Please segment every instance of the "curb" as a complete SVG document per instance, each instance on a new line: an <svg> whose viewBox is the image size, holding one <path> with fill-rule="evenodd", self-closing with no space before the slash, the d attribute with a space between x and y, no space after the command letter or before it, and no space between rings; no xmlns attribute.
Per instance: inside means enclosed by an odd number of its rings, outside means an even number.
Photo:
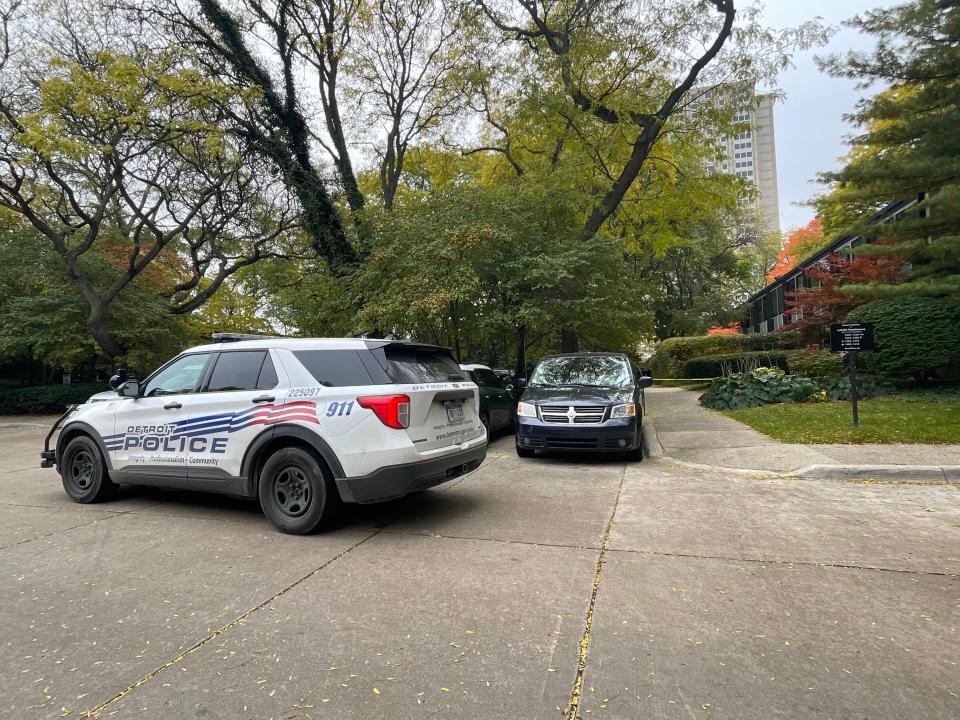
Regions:
<svg viewBox="0 0 960 720"><path fill-rule="evenodd" d="M743 475L775 479L802 479L844 481L859 480L915 481L941 484L960 483L960 466L910 465L858 465L836 464L814 464L787 471L777 471L749 468L738 468L685 461L666 455L660 442L652 419L645 414L642 420L644 452L646 457L655 462L697 470L722 471Z"/></svg>
<svg viewBox="0 0 960 720"><path fill-rule="evenodd" d="M642 441L644 457L654 460L663 457L664 453L662 445L659 440L654 424L647 414L643 414L641 421L642 437Z"/></svg>
<svg viewBox="0 0 960 720"><path fill-rule="evenodd" d="M790 476L814 479L839 480L879 480L922 481L936 483L960 482L960 466L900 465L837 465L815 464L790 472Z"/></svg>
<svg viewBox="0 0 960 720"><path fill-rule="evenodd" d="M50 424L30 423L24 422L22 423L0 423L0 429L20 429L24 428L37 429L37 428L42 429L50 427Z"/></svg>

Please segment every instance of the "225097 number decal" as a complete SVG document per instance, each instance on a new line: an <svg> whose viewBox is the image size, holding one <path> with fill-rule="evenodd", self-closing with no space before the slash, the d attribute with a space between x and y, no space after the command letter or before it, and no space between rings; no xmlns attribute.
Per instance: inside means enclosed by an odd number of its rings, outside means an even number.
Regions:
<svg viewBox="0 0 960 720"><path fill-rule="evenodd" d="M288 397L292 398L299 397L311 397L316 396L319 392L319 388L292 388L289 393Z"/></svg>

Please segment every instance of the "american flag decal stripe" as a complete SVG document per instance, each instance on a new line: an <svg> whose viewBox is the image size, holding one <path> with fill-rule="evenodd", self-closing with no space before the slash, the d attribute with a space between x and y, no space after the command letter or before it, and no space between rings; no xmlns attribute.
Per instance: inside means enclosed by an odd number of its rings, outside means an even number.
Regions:
<svg viewBox="0 0 960 720"><path fill-rule="evenodd" d="M265 426L286 422L305 422L319 424L316 403L309 401L296 401L279 405L269 404L261 405L237 412L213 414L166 424L174 429L165 436L171 439L187 438L220 433L232 433L251 427L260 425ZM120 450L128 433L118 433L103 438L107 451Z"/></svg>

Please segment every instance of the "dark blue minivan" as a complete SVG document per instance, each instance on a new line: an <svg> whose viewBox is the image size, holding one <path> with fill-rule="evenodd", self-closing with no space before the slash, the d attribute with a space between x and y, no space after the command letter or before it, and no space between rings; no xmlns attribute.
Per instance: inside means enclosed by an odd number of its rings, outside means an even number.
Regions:
<svg viewBox="0 0 960 720"><path fill-rule="evenodd" d="M520 457L531 457L538 451L621 453L632 459L642 458L642 391L652 384L652 378L637 374L626 355L615 353L576 353L544 357L534 370L517 406L516 452Z"/></svg>

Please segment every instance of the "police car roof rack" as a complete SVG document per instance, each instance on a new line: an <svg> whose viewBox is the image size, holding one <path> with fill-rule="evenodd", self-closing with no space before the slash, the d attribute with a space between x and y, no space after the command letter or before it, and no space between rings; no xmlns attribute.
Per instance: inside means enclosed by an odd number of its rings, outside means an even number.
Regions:
<svg viewBox="0 0 960 720"><path fill-rule="evenodd" d="M275 336L247 333L221 332L215 332L211 334L212 342L224 343L252 340L273 339L279 336Z"/></svg>

